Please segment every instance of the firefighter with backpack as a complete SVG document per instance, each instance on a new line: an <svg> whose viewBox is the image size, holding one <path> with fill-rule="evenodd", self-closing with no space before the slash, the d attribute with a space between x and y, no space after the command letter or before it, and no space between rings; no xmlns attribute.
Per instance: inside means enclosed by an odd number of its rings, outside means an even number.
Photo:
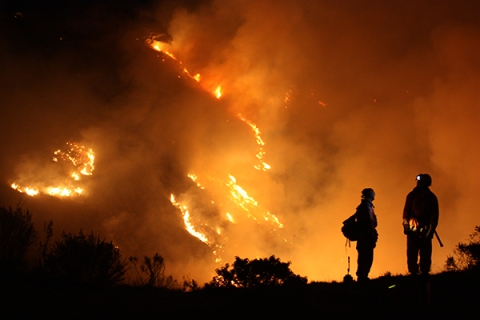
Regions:
<svg viewBox="0 0 480 320"><path fill-rule="evenodd" d="M359 232L356 247L358 253L356 274L358 283L364 283L369 280L368 275L373 264L374 248L376 247L376 243L378 239L378 234L376 229L377 225L377 219L374 210L373 202L375 198L375 193L373 189L369 188L362 189L361 203L356 209L356 213L355 213L358 231Z"/></svg>
<svg viewBox="0 0 480 320"><path fill-rule="evenodd" d="M407 196L403 213L403 223L404 233L407 237L407 262L408 270L411 275L416 275L420 272L424 277L429 274L432 262L431 258L432 254L432 239L436 232L436 228L438 224L439 212L438 200L435 194L428 188L432 185L432 180L429 174L420 174L416 176L417 185ZM420 260L418 264L418 256L420 256Z"/></svg>

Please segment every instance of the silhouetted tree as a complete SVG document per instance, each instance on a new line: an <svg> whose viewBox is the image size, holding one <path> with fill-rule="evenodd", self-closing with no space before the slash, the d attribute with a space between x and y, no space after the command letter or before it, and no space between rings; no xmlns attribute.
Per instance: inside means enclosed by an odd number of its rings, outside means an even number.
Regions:
<svg viewBox="0 0 480 320"><path fill-rule="evenodd" d="M17 208L15 211L9 208L0 207L0 272L3 275L7 275L13 272L17 272L26 269L27 265L26 257L29 250L37 238L37 233L31 220L31 216L28 210L24 212L21 208Z"/></svg>
<svg viewBox="0 0 480 320"><path fill-rule="evenodd" d="M244 259L237 257L231 268L228 263L223 267L215 270L217 274L210 283L206 283L204 287L211 288L223 287L228 288L234 287L241 288L266 287L289 285L302 285L307 283L307 278L296 275L289 268L291 262L282 262L274 256L269 257L271 258L255 259L250 261L248 258Z"/></svg>
<svg viewBox="0 0 480 320"><path fill-rule="evenodd" d="M177 281L171 276L165 276L165 267L164 258L157 253L151 258L145 255L143 262L140 266L141 273L139 272L137 267L138 259L137 257L129 257L129 261L133 264L135 269L137 273L137 284L142 285L156 287L160 287L164 288L175 289L179 287Z"/></svg>
<svg viewBox="0 0 480 320"><path fill-rule="evenodd" d="M480 270L480 226L476 226L474 233L470 235L470 239L468 243L459 243L456 247L454 251L454 255L448 256L446 261L445 268L448 271L478 270Z"/></svg>
<svg viewBox="0 0 480 320"><path fill-rule="evenodd" d="M113 285L123 281L126 270L126 262L122 261L118 248L111 243L100 239L92 233L89 235L84 235L81 229L78 235L62 233L61 240L56 241L51 251L45 254L45 270L49 276L67 283L72 284L103 285Z"/></svg>

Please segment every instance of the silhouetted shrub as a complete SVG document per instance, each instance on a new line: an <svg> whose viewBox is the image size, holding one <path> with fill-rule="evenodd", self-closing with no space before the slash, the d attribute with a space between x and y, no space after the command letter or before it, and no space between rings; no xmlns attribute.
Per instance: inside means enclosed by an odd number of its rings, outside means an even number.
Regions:
<svg viewBox="0 0 480 320"><path fill-rule="evenodd" d="M445 268L448 271L480 270L480 226L476 226L474 233L470 235L470 239L468 243L459 243L455 248L453 256L448 256L446 261Z"/></svg>
<svg viewBox="0 0 480 320"><path fill-rule="evenodd" d="M17 208L14 212L11 208L0 207L0 271L4 276L14 272L25 270L27 266L26 256L30 248L37 238L37 233L31 220L31 216L28 210L24 212L21 208Z"/></svg>
<svg viewBox="0 0 480 320"><path fill-rule="evenodd" d="M122 261L118 248L111 243L100 239L92 233L85 236L81 229L78 235L62 233L61 240L56 241L51 251L45 254L45 270L47 274L55 279L71 284L102 285L113 285L123 281L126 270L126 262Z"/></svg>
<svg viewBox="0 0 480 320"><path fill-rule="evenodd" d="M216 288L221 287L230 288L234 287L239 288L268 287L274 286L293 285L303 285L307 283L307 278L296 275L289 268L291 262L282 262L273 255L269 258L258 259L250 260L237 257L231 268L228 263L223 267L215 270L217 274L210 283L205 284L205 288Z"/></svg>
<svg viewBox="0 0 480 320"><path fill-rule="evenodd" d="M164 272L165 268L164 258L157 253L151 258L145 255L143 262L140 266L140 273L137 268L138 258L134 257L129 257L129 261L133 264L137 275L136 285L148 286L166 288L171 289L175 289L180 288L176 280L174 280L172 276L165 276Z"/></svg>

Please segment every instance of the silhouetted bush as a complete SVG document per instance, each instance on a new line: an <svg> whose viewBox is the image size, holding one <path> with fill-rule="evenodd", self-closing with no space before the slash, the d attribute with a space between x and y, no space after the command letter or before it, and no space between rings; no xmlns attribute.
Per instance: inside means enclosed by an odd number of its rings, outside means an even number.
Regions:
<svg viewBox="0 0 480 320"><path fill-rule="evenodd" d="M176 280L174 280L172 276L165 276L164 272L165 268L164 258L157 253L151 258L145 255L143 262L140 266L140 273L137 268L138 258L134 257L129 257L129 261L133 264L137 275L136 285L156 287L166 288L171 289L178 289L179 286Z"/></svg>
<svg viewBox="0 0 480 320"><path fill-rule="evenodd" d="M448 272L449 271L480 270L480 226L476 226L474 233L470 235L470 239L468 243L459 243L455 248L453 256L448 256L446 261L445 268Z"/></svg>
<svg viewBox="0 0 480 320"><path fill-rule="evenodd" d="M273 255L269 258L258 259L250 260L237 257L231 268L228 263L223 267L215 270L217 274L210 282L205 284L205 288L216 288L220 287L229 288L235 287L240 288L267 287L289 285L303 285L307 283L307 278L296 275L289 268L291 262L282 262Z"/></svg>
<svg viewBox="0 0 480 320"><path fill-rule="evenodd" d="M31 216L28 210L24 212L21 208L17 208L14 212L11 208L0 207L0 272L4 276L16 272L25 270L27 266L26 256L30 248L37 238L37 233L31 220Z"/></svg>
<svg viewBox="0 0 480 320"><path fill-rule="evenodd" d="M119 251L112 243L101 240L92 233L85 236L81 229L78 235L62 233L61 240L56 241L51 251L45 254L45 270L48 275L53 278L69 284L102 285L114 285L124 280L126 269L126 262L122 261Z"/></svg>

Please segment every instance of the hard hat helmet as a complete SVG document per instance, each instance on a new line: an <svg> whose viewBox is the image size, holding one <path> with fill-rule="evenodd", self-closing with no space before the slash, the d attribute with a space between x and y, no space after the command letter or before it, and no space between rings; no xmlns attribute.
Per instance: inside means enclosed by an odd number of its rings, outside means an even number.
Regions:
<svg viewBox="0 0 480 320"><path fill-rule="evenodd" d="M364 189L363 189L361 193L362 193L362 198L369 198L374 199L375 195L375 193L373 189L371 188L366 188Z"/></svg>
<svg viewBox="0 0 480 320"><path fill-rule="evenodd" d="M432 182L431 176L428 174L419 174L416 176L417 184L419 185L428 187L431 186Z"/></svg>

